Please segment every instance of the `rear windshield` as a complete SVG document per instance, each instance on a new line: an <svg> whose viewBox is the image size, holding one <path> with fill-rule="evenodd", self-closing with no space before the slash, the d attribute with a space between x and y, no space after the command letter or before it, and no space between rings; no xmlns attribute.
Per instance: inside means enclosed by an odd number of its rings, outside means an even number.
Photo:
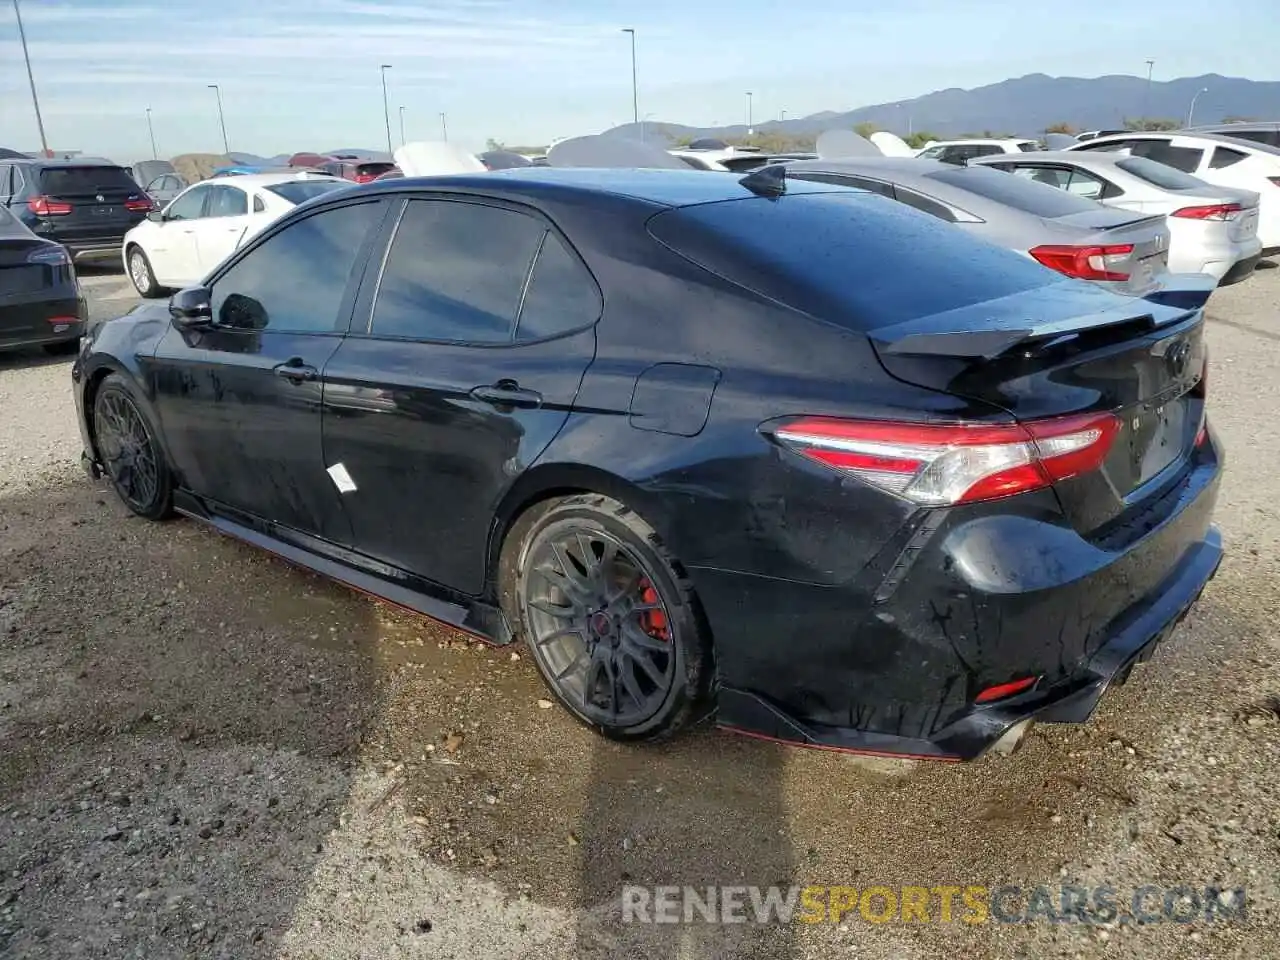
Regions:
<svg viewBox="0 0 1280 960"><path fill-rule="evenodd" d="M369 163L362 163L357 166L357 175L362 175L366 176L371 175L376 176L389 171L395 167L395 163L383 162L373 162Z"/></svg>
<svg viewBox="0 0 1280 960"><path fill-rule="evenodd" d="M76 194L93 194L108 190L138 193L140 189L124 168L107 166L63 167L43 169L40 176L41 191L47 195L56 196Z"/></svg>
<svg viewBox="0 0 1280 960"><path fill-rule="evenodd" d="M306 181L293 181L265 186L265 189L296 205L315 198L337 189L341 189L351 185L341 181L310 180Z"/></svg>
<svg viewBox="0 0 1280 960"><path fill-rule="evenodd" d="M652 235L687 258L734 283L850 329L865 331L1002 297L1061 281L1061 277L1023 256L978 239L953 226L887 198L858 191L835 190L818 193L792 193L777 199L757 198L689 206L660 213L649 221ZM1013 180L1009 175L990 171L993 176Z"/></svg>
<svg viewBox="0 0 1280 960"><path fill-rule="evenodd" d="M1173 190L1192 190L1204 187L1204 182L1188 174L1162 163L1142 157L1129 157L1117 161L1116 166L1142 180L1164 189Z"/></svg>
<svg viewBox="0 0 1280 960"><path fill-rule="evenodd" d="M1021 142L1017 145L1019 150L1025 152L1032 152L1040 150L1040 145L1036 142Z"/></svg>
<svg viewBox="0 0 1280 960"><path fill-rule="evenodd" d="M941 170L927 174L927 177L1039 217L1050 219L1095 211L1099 208L1097 203L1050 186L1022 178L1009 176L995 170L973 167Z"/></svg>

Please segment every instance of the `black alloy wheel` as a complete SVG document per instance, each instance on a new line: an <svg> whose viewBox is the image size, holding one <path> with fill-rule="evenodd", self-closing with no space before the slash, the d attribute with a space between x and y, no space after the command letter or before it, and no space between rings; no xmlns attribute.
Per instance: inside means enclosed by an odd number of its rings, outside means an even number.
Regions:
<svg viewBox="0 0 1280 960"><path fill-rule="evenodd" d="M516 618L543 678L556 697L578 718L616 739L657 738L685 726L706 694L709 657L689 585L681 578L650 527L624 506L601 496L578 496L556 501L540 511L532 524L527 523L517 561L515 596Z"/></svg>
<svg viewBox="0 0 1280 960"><path fill-rule="evenodd" d="M99 460L122 501L134 512L150 519L161 519L172 510L172 488L169 472L151 426L135 400L117 375L110 375L100 386L94 399L93 420L96 445Z"/></svg>

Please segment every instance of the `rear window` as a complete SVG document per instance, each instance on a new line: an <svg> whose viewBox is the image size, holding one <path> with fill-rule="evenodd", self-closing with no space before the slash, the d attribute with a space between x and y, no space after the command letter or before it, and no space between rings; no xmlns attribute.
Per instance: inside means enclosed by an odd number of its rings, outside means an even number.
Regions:
<svg viewBox="0 0 1280 960"><path fill-rule="evenodd" d="M941 170L927 174L927 177L1039 217L1051 219L1097 210L1097 203L1046 185L1021 178L1008 176L998 171L975 167Z"/></svg>
<svg viewBox="0 0 1280 960"><path fill-rule="evenodd" d="M838 191L703 204L666 211L650 220L650 230L657 239L709 271L760 294L853 330L865 331L1006 296L1061 281L1061 277L1021 255L993 245L886 198L870 194ZM1007 175L991 172L993 176L1011 180Z"/></svg>
<svg viewBox="0 0 1280 960"><path fill-rule="evenodd" d="M140 188L125 169L117 167L102 166L98 167L73 167L43 168L40 177L40 186L43 193L52 196L79 194L94 194L105 191L140 193Z"/></svg>
<svg viewBox="0 0 1280 960"><path fill-rule="evenodd" d="M1040 145L1035 142L1022 142L1018 144L1018 150L1025 152L1032 152L1040 150Z"/></svg>
<svg viewBox="0 0 1280 960"><path fill-rule="evenodd" d="M307 181L294 181L265 186L266 190L275 194L296 205L323 195L334 190L346 187L350 185L341 181L309 180Z"/></svg>
<svg viewBox="0 0 1280 960"><path fill-rule="evenodd" d="M1143 157L1129 157L1116 162L1117 167L1155 186L1170 190L1182 190L1197 189L1205 186L1204 182L1190 175L1165 164Z"/></svg>
<svg viewBox="0 0 1280 960"><path fill-rule="evenodd" d="M368 176L376 176L394 169L395 164L387 162L372 162L358 164L356 168L357 175Z"/></svg>

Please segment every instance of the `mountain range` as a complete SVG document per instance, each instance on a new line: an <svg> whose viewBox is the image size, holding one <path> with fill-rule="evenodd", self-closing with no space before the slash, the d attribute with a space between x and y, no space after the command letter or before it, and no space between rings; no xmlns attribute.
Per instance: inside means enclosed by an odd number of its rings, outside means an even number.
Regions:
<svg viewBox="0 0 1280 960"><path fill-rule="evenodd" d="M968 90L952 88L893 103L885 103L844 111L825 111L798 118L755 122L754 132L808 138L829 129L850 128L865 122L901 135L924 131L944 136L989 132L1038 137L1049 126L1065 122L1077 130L1123 128L1126 119L1157 118L1186 123L1192 100L1196 98L1194 122L1220 122L1226 117L1280 120L1280 82L1227 77L1213 74L1147 83L1147 78L1123 75L1082 78L1032 74ZM737 138L748 135L746 124L717 127L701 127L650 120L644 127L648 137L661 132L671 140L701 137ZM606 134L640 139L639 124L627 124L607 130Z"/></svg>

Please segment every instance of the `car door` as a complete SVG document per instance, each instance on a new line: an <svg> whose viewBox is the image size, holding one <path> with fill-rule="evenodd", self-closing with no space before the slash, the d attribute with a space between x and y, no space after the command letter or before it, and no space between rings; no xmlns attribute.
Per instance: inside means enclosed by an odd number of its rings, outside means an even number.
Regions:
<svg viewBox="0 0 1280 960"><path fill-rule="evenodd" d="M198 258L196 232L203 215L206 200L212 188L209 184L200 184L192 187L178 196L163 211L161 220L153 223L153 228L145 232L144 248L159 283L166 286L181 287L196 283L203 275Z"/></svg>
<svg viewBox="0 0 1280 960"><path fill-rule="evenodd" d="M228 184L219 184L209 187L209 197L205 204L204 215L199 221L196 231L197 256L202 276L210 271L236 250L250 223L249 195L239 186Z"/></svg>
<svg viewBox="0 0 1280 960"><path fill-rule="evenodd" d="M228 516L253 518L292 531L344 543L350 537L338 494L325 470L321 448L321 406L324 369L347 327L355 288L367 254L366 241L384 206L379 198L324 209L269 233L211 278L212 327L200 331L169 329L161 339L151 364L152 385L171 459L183 485Z"/></svg>
<svg viewBox="0 0 1280 960"><path fill-rule="evenodd" d="M326 368L323 433L326 463L341 488L357 551L458 591L476 595L483 588L489 528L501 499L564 425L595 347L594 324L602 309L601 294L590 272L562 235L540 215L523 208L468 199L409 199L400 215L379 278L362 290L351 331Z"/></svg>

